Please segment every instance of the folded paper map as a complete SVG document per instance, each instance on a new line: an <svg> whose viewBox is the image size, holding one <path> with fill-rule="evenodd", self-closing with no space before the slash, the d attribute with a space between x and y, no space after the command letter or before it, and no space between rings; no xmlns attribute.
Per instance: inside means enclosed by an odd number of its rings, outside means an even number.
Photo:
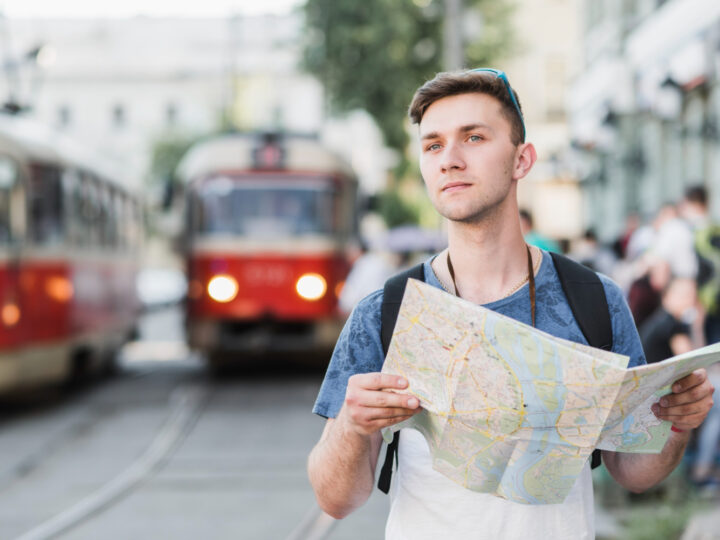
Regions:
<svg viewBox="0 0 720 540"><path fill-rule="evenodd" d="M597 448L621 452L660 453L669 435L670 423L656 418L649 407L670 390L670 384L695 370L720 360L720 343L658 363L626 369L630 358L561 339L504 316L451 295L419 281L409 279L382 372L405 376L409 382L407 393L417 396L424 410L406 422L393 426L392 430L409 427L419 430L428 442L435 469L466 488L527 504L558 504L566 498L592 451Z"/></svg>

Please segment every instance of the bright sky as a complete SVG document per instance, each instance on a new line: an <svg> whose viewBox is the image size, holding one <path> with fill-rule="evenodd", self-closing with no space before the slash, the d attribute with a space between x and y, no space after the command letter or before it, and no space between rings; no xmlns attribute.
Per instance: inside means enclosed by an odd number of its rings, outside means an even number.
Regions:
<svg viewBox="0 0 720 540"><path fill-rule="evenodd" d="M222 17L233 14L252 15L267 13L286 13L296 6L303 4L305 0L199 0L193 1L171 0L114 0L107 2L99 0L0 0L0 13L9 18L31 17L54 18L118 18L142 15L157 17L169 16L174 17Z"/></svg>

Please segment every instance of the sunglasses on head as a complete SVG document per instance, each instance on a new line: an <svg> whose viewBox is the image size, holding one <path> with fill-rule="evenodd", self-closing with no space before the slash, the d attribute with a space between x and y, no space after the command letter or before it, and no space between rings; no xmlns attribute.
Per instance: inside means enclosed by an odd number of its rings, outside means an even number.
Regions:
<svg viewBox="0 0 720 540"><path fill-rule="evenodd" d="M520 107L506 75L503 71L491 68L478 68L469 70L469 72L488 72L493 74L503 82L506 88L515 109L521 122L523 131L522 138L522 142L525 142L526 131L523 116Z"/></svg>

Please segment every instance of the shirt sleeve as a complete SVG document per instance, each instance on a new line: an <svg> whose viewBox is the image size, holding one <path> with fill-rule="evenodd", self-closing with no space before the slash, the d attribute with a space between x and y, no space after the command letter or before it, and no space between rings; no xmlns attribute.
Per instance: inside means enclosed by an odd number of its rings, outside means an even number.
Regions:
<svg viewBox="0 0 720 540"><path fill-rule="evenodd" d="M381 307L383 294L380 289L361 300L353 310L346 323L338 339L313 409L314 413L327 418L336 417L344 401L348 380L353 374L377 372L381 371L384 359L380 335L381 319Z"/></svg>
<svg viewBox="0 0 720 540"><path fill-rule="evenodd" d="M612 352L625 355L630 357L628 367L635 367L646 363L641 341L630 310L619 286L606 276L599 274L605 291L611 318L613 337L613 345Z"/></svg>
<svg viewBox="0 0 720 540"><path fill-rule="evenodd" d="M679 321L673 317L673 323L670 334L670 337L673 337L677 335L684 335L691 336L691 331L690 326L686 323Z"/></svg>

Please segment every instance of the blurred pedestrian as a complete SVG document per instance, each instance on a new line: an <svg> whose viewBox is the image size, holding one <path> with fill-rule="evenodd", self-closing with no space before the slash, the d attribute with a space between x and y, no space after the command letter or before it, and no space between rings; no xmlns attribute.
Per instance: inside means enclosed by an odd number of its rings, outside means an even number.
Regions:
<svg viewBox="0 0 720 540"><path fill-rule="evenodd" d="M533 220L531 213L525 209L521 209L519 212L521 226L521 230L526 243L537 247L546 251L550 251L559 253L563 252L557 242L541 234L534 229Z"/></svg>
<svg viewBox="0 0 720 540"><path fill-rule="evenodd" d="M694 483L701 486L720 483L719 479L716 475L716 467L718 460L718 445L720 441L720 399L716 398L710 411L699 431L697 442L697 452L691 470L691 476ZM715 388L720 388L720 364L714 364L708 368L708 378Z"/></svg>
<svg viewBox="0 0 720 540"><path fill-rule="evenodd" d="M660 259L656 259L650 263L648 271L632 283L628 292L628 303L637 327L640 328L650 315L661 305L662 293L670 282L671 276L670 266L667 261Z"/></svg>
<svg viewBox="0 0 720 540"><path fill-rule="evenodd" d="M692 350L702 345L701 328L697 323L701 313L697 308L696 284L694 279L686 278L673 278L663 292L661 306L640 326L640 334L647 362L652 364Z"/></svg>
<svg viewBox="0 0 720 540"><path fill-rule="evenodd" d="M624 230L614 243L613 247L619 259L625 259L628 255L628 246L632 236L641 225L640 215L632 213L627 216Z"/></svg>
<svg viewBox="0 0 720 540"><path fill-rule="evenodd" d="M586 230L582 237L574 242L573 247L568 256L571 258L593 270L604 274L608 276L612 275L617 258L612 251L604 246L599 242L594 230L591 228Z"/></svg>
<svg viewBox="0 0 720 540"><path fill-rule="evenodd" d="M376 247L371 249L369 242L363 239L360 244L361 254L354 262L340 293L338 303L341 312L347 315L362 298L383 287L386 280L397 271L397 260L394 254Z"/></svg>
<svg viewBox="0 0 720 540"><path fill-rule="evenodd" d="M651 252L654 256L666 260L670 265L672 274L677 277L696 279L698 272L698 263L693 232L689 224L680 217L677 207L669 203L662 206L654 219L653 224L656 233L652 243Z"/></svg>
<svg viewBox="0 0 720 540"><path fill-rule="evenodd" d="M707 190L702 186L698 185L687 188L681 208L681 215L693 228L696 254L698 258L698 272L697 277L699 298L707 314L705 321L705 338L708 343L715 343L720 341L720 226L711 222L709 214Z"/></svg>

